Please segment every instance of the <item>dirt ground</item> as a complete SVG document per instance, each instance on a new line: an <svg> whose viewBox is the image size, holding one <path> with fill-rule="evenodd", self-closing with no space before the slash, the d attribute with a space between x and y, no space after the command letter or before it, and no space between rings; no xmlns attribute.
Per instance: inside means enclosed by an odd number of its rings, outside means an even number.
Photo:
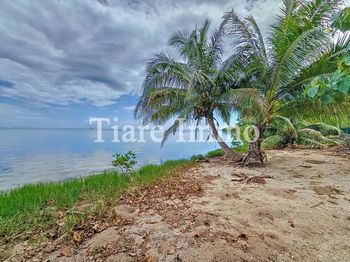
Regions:
<svg viewBox="0 0 350 262"><path fill-rule="evenodd" d="M274 261L278 262L303 261L345 262L350 260L350 156L336 154L330 151L268 151L268 165L262 168L244 168L230 164L219 158L198 164L176 178L161 182L136 194L125 196L115 210L123 223L105 229L79 244L57 246L51 250L44 249L24 258L22 253L31 248L22 247L13 249L13 257L6 261L19 261L21 256L23 261L142 261L153 262L158 261L187 262L204 261L247 262Z"/></svg>

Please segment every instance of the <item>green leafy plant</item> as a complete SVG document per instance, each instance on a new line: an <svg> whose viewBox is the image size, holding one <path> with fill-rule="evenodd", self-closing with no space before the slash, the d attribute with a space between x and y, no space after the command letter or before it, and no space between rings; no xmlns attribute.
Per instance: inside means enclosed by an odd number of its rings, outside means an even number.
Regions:
<svg viewBox="0 0 350 262"><path fill-rule="evenodd" d="M262 142L262 147L273 147L278 149L282 149L287 147L290 145L300 145L304 147L320 149L328 146L332 146L340 144L334 139L329 137L339 137L341 134L341 130L334 126L322 123L309 123L306 121L293 121L285 117L276 117L276 119L270 123L270 130L274 130L274 132L270 132Z"/></svg>
<svg viewBox="0 0 350 262"><path fill-rule="evenodd" d="M328 29L331 23L330 19L342 6L341 1L333 0L317 0L307 1L285 0L280 14L273 25L267 38L264 37L253 17L242 19L233 11L229 12L225 15L225 30L233 39L232 43L235 48L235 52L231 57L231 65L235 88L228 92L234 107L240 114L240 116L257 127L257 140L249 144L249 151L243 160L243 164L263 163L266 159L261 149L264 134L273 120L278 116L291 117L323 122L330 119L336 119L348 116L350 99L342 95L342 104L332 97L324 97L324 104L318 99L311 99L303 94L305 89L314 79L321 79L332 76L338 69L338 62L348 51L350 46L347 35L334 42L334 35L330 34ZM307 90L309 94L315 95L321 87Z"/></svg>
<svg viewBox="0 0 350 262"><path fill-rule="evenodd" d="M338 65L338 70L334 73L327 77L320 77L316 78L309 84L305 90L305 95L313 99L318 99L324 104L329 104L335 102L344 102L350 93L350 54L346 54L343 58L339 60ZM348 46L350 42L350 38L348 44Z"/></svg>
<svg viewBox="0 0 350 262"><path fill-rule="evenodd" d="M343 32L350 30L350 7L348 7L337 13L332 16L332 26L338 29Z"/></svg>
<svg viewBox="0 0 350 262"><path fill-rule="evenodd" d="M334 102L343 102L350 93L350 55L349 50L350 39L349 35L350 27L350 6L337 13L333 14L331 21L331 24L334 30L334 34L338 34L337 46L334 51L339 55L338 60L333 62L333 64L338 66L337 70L332 74L326 74L313 80L306 88L305 93L309 98L318 99L324 104L328 104ZM340 47L346 47L341 49Z"/></svg>
<svg viewBox="0 0 350 262"><path fill-rule="evenodd" d="M129 151L125 154L121 154L117 153L112 156L116 158L112 161L113 166L119 169L122 174L127 174L133 171L134 166L137 164L137 161L135 160L136 156L135 152Z"/></svg>

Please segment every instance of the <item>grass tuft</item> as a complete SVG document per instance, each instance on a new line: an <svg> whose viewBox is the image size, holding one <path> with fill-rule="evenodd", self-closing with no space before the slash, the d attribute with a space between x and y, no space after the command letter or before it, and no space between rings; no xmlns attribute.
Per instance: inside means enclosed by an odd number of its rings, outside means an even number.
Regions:
<svg viewBox="0 0 350 262"><path fill-rule="evenodd" d="M248 152L248 144L246 143L243 144L239 146L236 146L232 148L233 151L239 154L244 154ZM221 149L217 149L212 151L211 151L206 154L206 157L210 158L215 157L225 156L223 155L225 154L224 151Z"/></svg>

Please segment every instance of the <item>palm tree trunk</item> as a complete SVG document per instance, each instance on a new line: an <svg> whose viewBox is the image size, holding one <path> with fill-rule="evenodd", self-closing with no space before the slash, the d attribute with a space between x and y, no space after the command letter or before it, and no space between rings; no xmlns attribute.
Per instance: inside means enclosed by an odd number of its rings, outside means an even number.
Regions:
<svg viewBox="0 0 350 262"><path fill-rule="evenodd" d="M208 117L207 120L212 133L212 134L218 143L221 148L225 153L225 156L231 158L235 161L240 161L242 158L243 157L233 151L222 139L218 132L218 131L215 125L213 117Z"/></svg>
<svg viewBox="0 0 350 262"><path fill-rule="evenodd" d="M262 139L264 127L260 126L258 129L257 140L249 144L249 150L247 155L243 158L242 163L244 165L252 165L259 166L263 165L266 159L266 155L261 149Z"/></svg>

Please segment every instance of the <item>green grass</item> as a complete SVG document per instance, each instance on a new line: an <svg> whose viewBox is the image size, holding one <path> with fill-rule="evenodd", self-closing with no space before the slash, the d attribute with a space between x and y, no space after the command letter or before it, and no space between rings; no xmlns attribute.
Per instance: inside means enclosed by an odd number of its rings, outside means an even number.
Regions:
<svg viewBox="0 0 350 262"><path fill-rule="evenodd" d="M59 211L66 211L71 209L77 205L85 203L114 203L122 193L133 187L140 187L151 184L160 178L176 174L180 168L191 162L187 160L179 160L177 161L169 161L159 165L148 165L143 167L129 175L122 175L115 172L108 172L79 179L57 183L45 183L34 185L27 185L9 192L0 194L0 240L8 240L22 233L37 229L45 230L53 227L57 222L59 215ZM76 214L67 218L66 223L66 229L80 222L92 212L98 212L102 207L97 204L93 210L88 208L82 212Z"/></svg>
<svg viewBox="0 0 350 262"><path fill-rule="evenodd" d="M142 187L151 184L160 178L170 176L177 174L180 168L191 163L191 161L204 158L204 155L197 155L188 160L169 161L159 165L148 165L143 167L129 175L122 175L116 172L105 172L101 174L94 175L79 179L56 183L44 183L33 185L27 185L10 191L6 193L0 193L0 242L13 239L23 233L39 229L44 231L58 226L56 224L59 219L60 211L69 211L65 223L65 228L68 232L75 225L77 225L92 214L98 215L103 213L104 205L112 204L127 190L134 187ZM206 157L222 156L225 153L220 149L209 152ZM247 145L243 145L234 148L233 150L241 154L247 152ZM91 204L95 205L89 205L83 210L76 211L75 208L85 204Z"/></svg>
<svg viewBox="0 0 350 262"><path fill-rule="evenodd" d="M235 146L237 147L232 148L232 150L239 154L244 154L248 152L248 144L246 143L243 144L239 146ZM216 149L216 150L208 152L205 156L209 158L222 156L224 155L224 151L221 149Z"/></svg>

